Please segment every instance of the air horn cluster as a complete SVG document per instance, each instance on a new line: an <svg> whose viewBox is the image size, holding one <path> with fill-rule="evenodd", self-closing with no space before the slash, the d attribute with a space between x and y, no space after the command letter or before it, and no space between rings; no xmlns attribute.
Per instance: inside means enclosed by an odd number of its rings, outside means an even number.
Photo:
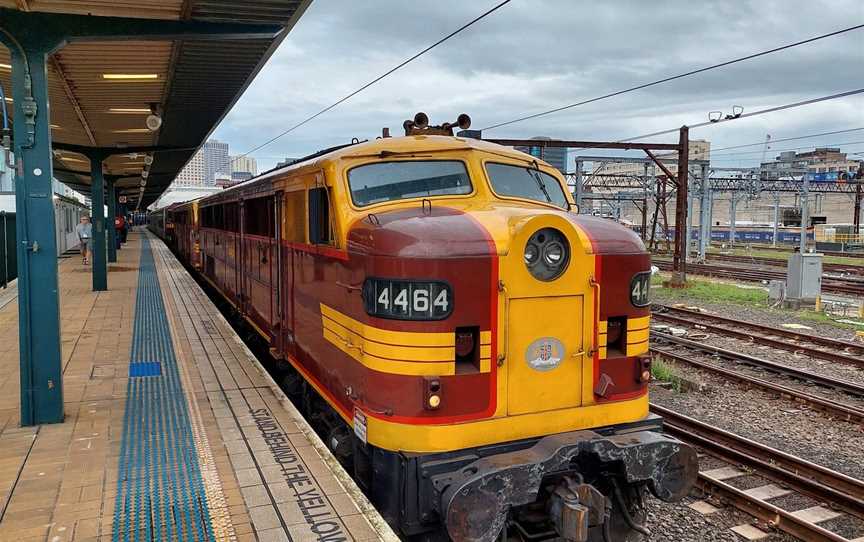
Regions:
<svg viewBox="0 0 864 542"><path fill-rule="evenodd" d="M470 116L464 113L460 114L454 123L444 123L438 126L430 126L428 115L422 112L419 112L415 115L413 120L406 120L403 124L406 136L413 135L442 135L453 136L453 128L458 128L464 130L469 128L471 124Z"/></svg>

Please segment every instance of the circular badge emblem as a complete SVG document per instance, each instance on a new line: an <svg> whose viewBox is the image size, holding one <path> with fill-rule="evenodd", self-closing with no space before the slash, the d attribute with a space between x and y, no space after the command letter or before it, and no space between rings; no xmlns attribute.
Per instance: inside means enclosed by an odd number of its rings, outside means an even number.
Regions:
<svg viewBox="0 0 864 542"><path fill-rule="evenodd" d="M526 354L526 363L533 369L539 371L549 371L554 369L559 366L565 354L565 350L563 344L558 339L551 337L542 337L532 342L527 349Z"/></svg>

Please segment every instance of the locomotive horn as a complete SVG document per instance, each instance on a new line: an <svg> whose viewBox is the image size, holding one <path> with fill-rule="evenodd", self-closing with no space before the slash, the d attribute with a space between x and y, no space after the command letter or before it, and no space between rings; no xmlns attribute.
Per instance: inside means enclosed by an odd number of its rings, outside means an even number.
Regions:
<svg viewBox="0 0 864 542"><path fill-rule="evenodd" d="M414 126L421 129L427 127L429 123L429 119L427 115L423 112L418 112L414 118Z"/></svg>
<svg viewBox="0 0 864 542"><path fill-rule="evenodd" d="M469 115L462 113L457 118L456 124L460 129L465 130L469 128L471 124L471 119Z"/></svg>

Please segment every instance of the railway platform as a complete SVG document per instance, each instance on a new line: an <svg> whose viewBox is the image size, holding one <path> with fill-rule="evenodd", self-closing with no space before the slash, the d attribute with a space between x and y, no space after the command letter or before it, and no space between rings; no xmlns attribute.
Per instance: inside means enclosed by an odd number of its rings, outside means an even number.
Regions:
<svg viewBox="0 0 864 542"><path fill-rule="evenodd" d="M160 240L139 228L119 253L117 263L109 266L109 291L92 292L90 272L75 254L59 264L65 420L57 424L21 428L17 309L14 288L0 292L0 540L31 541L159 541L164 540L353 541L396 540L395 536L231 328L205 294Z"/></svg>

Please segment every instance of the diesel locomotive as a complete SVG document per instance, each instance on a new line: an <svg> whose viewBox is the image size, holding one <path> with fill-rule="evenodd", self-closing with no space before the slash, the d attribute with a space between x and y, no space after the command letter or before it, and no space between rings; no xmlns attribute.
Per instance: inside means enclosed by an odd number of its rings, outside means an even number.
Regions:
<svg viewBox="0 0 864 542"><path fill-rule="evenodd" d="M637 234L608 220L577 214L561 173L535 157L481 140L452 136L453 125L430 126L420 113L405 124L405 137L385 137L326 150L208 197L162 210L151 222L181 257L266 341L285 389L386 519L405 539L473 541L514 540L621 541L642 539L647 495L676 502L688 493L698 471L695 450L662 433L662 420L648 412L650 258Z"/></svg>

